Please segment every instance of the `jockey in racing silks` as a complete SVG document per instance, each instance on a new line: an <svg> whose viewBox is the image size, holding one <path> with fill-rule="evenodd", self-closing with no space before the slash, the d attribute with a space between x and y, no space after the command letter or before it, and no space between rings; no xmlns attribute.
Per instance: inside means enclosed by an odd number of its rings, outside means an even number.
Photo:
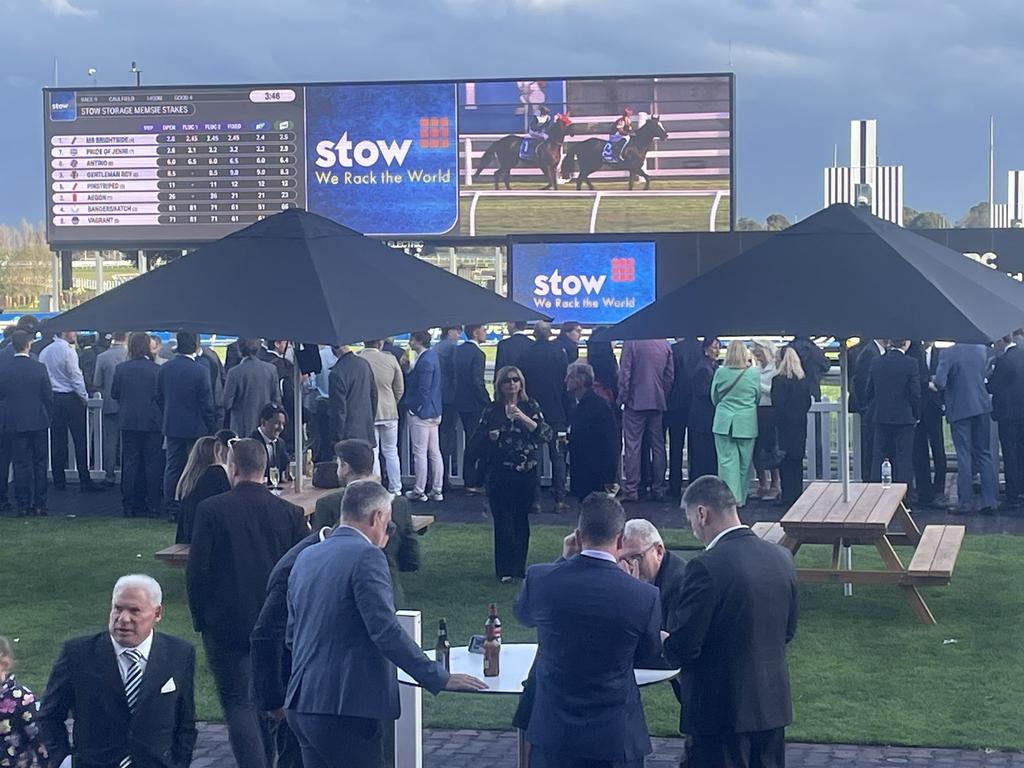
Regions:
<svg viewBox="0 0 1024 768"><path fill-rule="evenodd" d="M616 119L608 139L612 155L618 159L622 159L622 154L628 143L632 131L631 118L634 113L632 109L628 106L623 109L622 115Z"/></svg>

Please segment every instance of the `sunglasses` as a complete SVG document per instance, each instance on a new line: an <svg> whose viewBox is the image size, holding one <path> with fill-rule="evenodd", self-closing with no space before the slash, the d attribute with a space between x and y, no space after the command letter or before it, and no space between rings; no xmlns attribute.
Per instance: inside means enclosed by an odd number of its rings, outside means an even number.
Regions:
<svg viewBox="0 0 1024 768"><path fill-rule="evenodd" d="M521 383L521 378L517 376L508 376L503 380L502 384L513 383Z"/></svg>

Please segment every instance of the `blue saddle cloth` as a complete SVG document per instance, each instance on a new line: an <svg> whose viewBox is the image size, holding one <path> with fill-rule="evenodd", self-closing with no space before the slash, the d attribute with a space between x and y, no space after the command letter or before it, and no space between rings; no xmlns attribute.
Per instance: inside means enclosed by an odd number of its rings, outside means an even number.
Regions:
<svg viewBox="0 0 1024 768"><path fill-rule="evenodd" d="M602 159L605 163L616 164L622 162L621 153L621 149L626 142L621 141L609 141L605 143L602 152Z"/></svg>
<svg viewBox="0 0 1024 768"><path fill-rule="evenodd" d="M530 160L533 156L535 152L534 140L529 137L524 137L521 142L519 152L519 160Z"/></svg>

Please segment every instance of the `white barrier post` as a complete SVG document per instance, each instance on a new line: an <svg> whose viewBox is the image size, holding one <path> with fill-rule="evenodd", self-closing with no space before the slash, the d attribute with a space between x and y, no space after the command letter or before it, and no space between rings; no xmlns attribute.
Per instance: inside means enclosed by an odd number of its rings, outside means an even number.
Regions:
<svg viewBox="0 0 1024 768"><path fill-rule="evenodd" d="M400 693L401 717L395 722L395 768L422 768L423 763L422 752L422 691L417 685L399 685ZM400 610L395 613L400 625L410 635L417 646L421 646L421 612L413 610Z"/></svg>

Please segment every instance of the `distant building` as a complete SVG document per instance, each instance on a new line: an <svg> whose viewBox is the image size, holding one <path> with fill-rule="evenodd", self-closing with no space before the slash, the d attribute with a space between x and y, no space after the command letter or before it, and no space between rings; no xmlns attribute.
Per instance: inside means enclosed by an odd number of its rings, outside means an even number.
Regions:
<svg viewBox="0 0 1024 768"><path fill-rule="evenodd" d="M868 206L874 215L898 225L903 226L903 166L878 166L876 145L877 120L852 120L850 139L850 166L828 166L824 172L824 207L837 203Z"/></svg>

